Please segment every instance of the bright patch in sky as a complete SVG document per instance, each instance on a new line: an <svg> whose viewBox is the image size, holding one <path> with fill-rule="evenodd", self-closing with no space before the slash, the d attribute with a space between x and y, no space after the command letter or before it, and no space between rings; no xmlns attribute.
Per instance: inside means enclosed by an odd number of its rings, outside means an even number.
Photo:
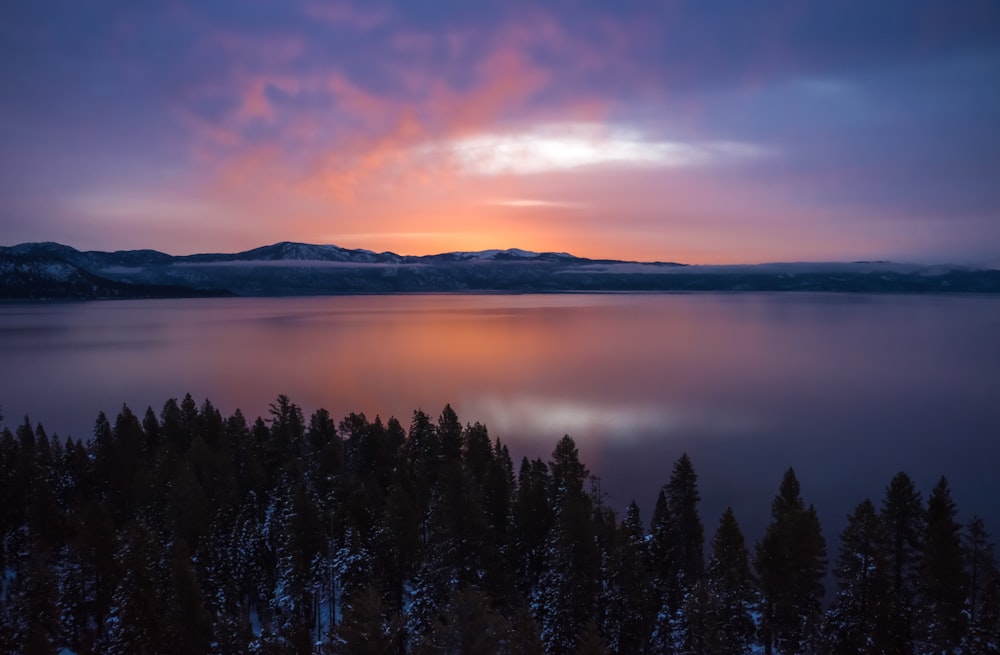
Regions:
<svg viewBox="0 0 1000 655"><path fill-rule="evenodd" d="M548 125L523 133L487 133L455 140L447 146L463 172L480 175L523 174L544 173L598 165L617 165L659 167L685 167L700 166L725 160L759 155L763 150L751 144L723 142L696 143L648 140L634 130L586 123Z"/></svg>
<svg viewBox="0 0 1000 655"><path fill-rule="evenodd" d="M521 208L576 208L585 206L580 203L522 198L500 198L489 201L489 204L508 207Z"/></svg>

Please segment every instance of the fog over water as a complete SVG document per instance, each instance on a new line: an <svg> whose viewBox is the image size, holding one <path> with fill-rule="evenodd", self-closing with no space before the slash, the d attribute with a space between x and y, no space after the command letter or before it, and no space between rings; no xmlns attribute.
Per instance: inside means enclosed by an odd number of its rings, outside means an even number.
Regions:
<svg viewBox="0 0 1000 655"><path fill-rule="evenodd" d="M0 401L7 426L13 430L27 414L52 434L89 438L99 409L113 417L126 402L137 414L189 391L200 405L206 397L226 415L240 407L250 420L266 413L270 402L284 392L308 414L323 406L338 420L351 411L397 418L407 427L416 407L436 417L449 402L463 422L481 421L510 448L514 458L548 456L560 435L571 434L610 504L621 510L634 497L647 522L656 494L680 453L689 452L700 478L702 516L709 538L725 505L732 505L751 542L759 537L783 471L794 465L807 503L815 503L829 537L843 528L845 514L868 495L878 504L890 479L899 469L909 472L925 496L940 475L947 475L963 521L979 513L996 536L1000 528L1000 297L786 294L697 294L689 295L448 295L131 301L0 305Z"/></svg>

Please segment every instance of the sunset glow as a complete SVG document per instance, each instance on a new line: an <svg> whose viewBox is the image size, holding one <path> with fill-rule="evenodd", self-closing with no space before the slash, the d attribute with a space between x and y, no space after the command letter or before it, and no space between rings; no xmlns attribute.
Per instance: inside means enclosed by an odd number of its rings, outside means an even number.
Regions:
<svg viewBox="0 0 1000 655"><path fill-rule="evenodd" d="M292 2L238 6L221 2L55 7L46 0L0 8L0 79L6 92L0 111L0 219L4 244L54 240L85 249L154 248L175 254L243 250L286 239L415 254L494 248L567 251L580 256L699 263L879 259L1000 265L1000 131L1000 8L987 1L812 5L784 1L766 10L748 3L611 5L597 2L562 8L524 4Z"/></svg>

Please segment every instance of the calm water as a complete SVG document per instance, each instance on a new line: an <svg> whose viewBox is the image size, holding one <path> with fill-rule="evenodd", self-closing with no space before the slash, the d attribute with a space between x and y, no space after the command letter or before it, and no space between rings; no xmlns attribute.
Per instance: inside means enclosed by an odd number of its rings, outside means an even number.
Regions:
<svg viewBox="0 0 1000 655"><path fill-rule="evenodd" d="M703 518L710 536L725 505L732 504L750 539L756 539L768 517L770 500L787 465L796 467L806 501L815 503L829 536L842 529L845 514L867 495L879 500L892 474L906 469L926 494L941 473L949 477L963 520L978 512L1000 536L1000 298L830 295L695 295L415 296L135 301L0 306L0 405L12 430L25 414L63 436L88 437L99 409L113 417L125 402L138 413L190 391L199 403L207 397L227 415L239 406L250 419L262 414L279 393L286 393L307 412L323 406L338 418L351 411L398 416L405 426L418 406L435 417L450 402L463 422L480 421L510 446L513 456L547 457L559 436L569 432L611 503L620 509L634 497L647 514L676 457L687 450L700 474Z"/></svg>

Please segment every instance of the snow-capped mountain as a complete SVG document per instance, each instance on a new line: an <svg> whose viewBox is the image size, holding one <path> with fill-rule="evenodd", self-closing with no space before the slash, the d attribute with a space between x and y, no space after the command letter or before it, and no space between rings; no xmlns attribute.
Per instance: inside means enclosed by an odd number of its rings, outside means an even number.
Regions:
<svg viewBox="0 0 1000 655"><path fill-rule="evenodd" d="M0 248L0 298L77 297L135 297L226 294L250 296L301 295L356 293L464 292L677 291L793 291L890 292L1000 292L1000 271L941 266L932 267L881 262L788 263L728 266L690 266L672 263L585 259L561 252L535 252L513 248L416 256L324 245L283 242L237 253L215 253L175 256L153 250L107 252L78 250L58 243L35 243Z"/></svg>

